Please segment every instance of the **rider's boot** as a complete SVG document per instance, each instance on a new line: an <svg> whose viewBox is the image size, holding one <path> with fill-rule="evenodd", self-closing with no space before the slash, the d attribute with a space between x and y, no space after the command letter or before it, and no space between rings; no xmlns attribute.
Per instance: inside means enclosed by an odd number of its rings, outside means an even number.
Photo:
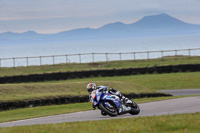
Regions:
<svg viewBox="0 0 200 133"><path fill-rule="evenodd" d="M122 103L126 104L124 105L128 104L132 104L132 101L131 100L127 98L122 95L121 94L121 99Z"/></svg>
<svg viewBox="0 0 200 133"><path fill-rule="evenodd" d="M121 98L120 96L122 102L125 104L126 104L126 103L129 99L125 97L122 95L121 94Z"/></svg>

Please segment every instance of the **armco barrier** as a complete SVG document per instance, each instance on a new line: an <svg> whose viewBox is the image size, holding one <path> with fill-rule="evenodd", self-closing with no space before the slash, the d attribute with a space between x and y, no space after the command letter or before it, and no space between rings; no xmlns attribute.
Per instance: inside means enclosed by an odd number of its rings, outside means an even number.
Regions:
<svg viewBox="0 0 200 133"><path fill-rule="evenodd" d="M144 74L149 73L147 74L157 73L161 74L162 73L182 72L191 72L200 71L200 64L185 64L183 65L179 65L159 66L148 67L138 68L133 68L119 69L99 70L82 71L68 72L47 73L40 74L22 75L14 76L10 76L0 77L0 84L11 83L31 82L45 81L54 80L63 80L77 78L97 77L100 76L104 77L109 76L120 76L131 75Z"/></svg>
<svg viewBox="0 0 200 133"><path fill-rule="evenodd" d="M54 105L66 104L73 103L77 103L88 102L89 100L89 96L87 95L83 96L77 96L69 97L66 96L51 98L38 99L32 100L20 101L2 102L0 102L0 111L15 109L20 108L33 107L37 106ZM131 93L129 94L123 94L124 96L129 98L130 99L136 98L151 97L171 96L173 95L161 93L141 93L139 94Z"/></svg>

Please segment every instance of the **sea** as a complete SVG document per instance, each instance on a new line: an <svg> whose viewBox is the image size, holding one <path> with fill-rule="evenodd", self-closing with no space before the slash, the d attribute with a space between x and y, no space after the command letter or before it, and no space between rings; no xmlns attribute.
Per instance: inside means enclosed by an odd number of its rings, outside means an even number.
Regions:
<svg viewBox="0 0 200 133"><path fill-rule="evenodd" d="M126 38L101 40L79 41L74 41L61 43L35 44L24 44L0 45L0 67L9 67L24 66L53 64L66 63L75 63L96 62L100 61L123 60L131 60L153 58L158 58L162 56L185 55L191 55L200 56L200 35L184 35L182 36L174 36L156 37L134 38ZM198 50L186 50L189 49L197 49ZM183 50L181 51L175 51L177 50Z"/></svg>

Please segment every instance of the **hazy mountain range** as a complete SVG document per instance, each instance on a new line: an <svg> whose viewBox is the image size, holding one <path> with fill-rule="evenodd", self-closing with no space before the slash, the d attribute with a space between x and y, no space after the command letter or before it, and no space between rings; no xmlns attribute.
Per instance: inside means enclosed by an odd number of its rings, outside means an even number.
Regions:
<svg viewBox="0 0 200 133"><path fill-rule="evenodd" d="M155 15L143 17L142 19L134 23L128 24L126 24L119 22L108 24L96 29L88 28L75 29L73 30L60 32L55 34L40 34L33 31L30 31L22 33L16 33L10 32L0 33L0 44L21 44L28 43L26 44L35 43L40 43L63 42L71 41L92 40L104 39L127 38L147 37L156 36L165 36L188 35L194 35L199 34L200 36L200 25L186 23L177 19L166 14L158 14L160 15Z"/></svg>

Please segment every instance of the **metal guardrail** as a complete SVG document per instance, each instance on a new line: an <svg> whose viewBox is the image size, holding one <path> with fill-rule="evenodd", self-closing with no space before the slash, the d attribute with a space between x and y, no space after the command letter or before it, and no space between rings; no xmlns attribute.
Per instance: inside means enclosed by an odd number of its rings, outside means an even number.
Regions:
<svg viewBox="0 0 200 133"><path fill-rule="evenodd" d="M166 56L175 56L179 55L188 56L200 56L200 48L195 48L193 49L187 49L171 50L153 51L133 52L112 53L86 53L74 54L58 55L42 56L22 57L4 58L0 58L0 68L3 67L9 67L26 66L26 67L34 65L42 66L43 65L52 65L64 63L93 63L103 61L109 62L107 61L122 60L132 60L147 59L147 60L155 58L162 58Z"/></svg>

